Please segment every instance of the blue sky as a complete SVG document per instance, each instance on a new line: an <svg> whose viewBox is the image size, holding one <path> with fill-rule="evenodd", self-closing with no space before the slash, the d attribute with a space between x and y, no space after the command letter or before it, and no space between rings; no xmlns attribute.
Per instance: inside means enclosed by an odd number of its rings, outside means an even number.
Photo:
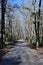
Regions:
<svg viewBox="0 0 43 65"><path fill-rule="evenodd" d="M21 5L22 4L22 0L8 0L8 2L12 4L12 5L17 4Z"/></svg>
<svg viewBox="0 0 43 65"><path fill-rule="evenodd" d="M32 0L7 0L9 4L10 3L11 5L18 4L20 6L24 4L24 5L27 5L29 7L31 6L31 9L33 9L34 7L33 8L31 4L32 4ZM43 0L42 0L42 2L41 2L41 10L43 10ZM36 0L37 5L39 3L39 0ZM38 5L37 6L38 6Z"/></svg>
<svg viewBox="0 0 43 65"><path fill-rule="evenodd" d="M28 2L28 0L8 0L8 3L11 3L13 6L13 4L17 4L21 5L22 3L27 4Z"/></svg>
<svg viewBox="0 0 43 65"><path fill-rule="evenodd" d="M43 6L43 0L42 1L42 8Z"/></svg>
<svg viewBox="0 0 43 65"><path fill-rule="evenodd" d="M23 4L30 6L28 5L30 5L32 0L8 0L8 4L9 3L12 5L17 4L21 6ZM23 15L21 13L20 17L22 17L19 19L23 19ZM41 5L42 9L43 7L43 0L42 0ZM38 4L39 1L40 0L36 0Z"/></svg>
<svg viewBox="0 0 43 65"><path fill-rule="evenodd" d="M30 1L32 0L8 0L8 4L9 3L12 5L16 4L21 5L22 5L23 2L26 6L26 4L30 5ZM41 5L43 8L43 0L42 1ZM39 1L40 0L36 0L38 4Z"/></svg>

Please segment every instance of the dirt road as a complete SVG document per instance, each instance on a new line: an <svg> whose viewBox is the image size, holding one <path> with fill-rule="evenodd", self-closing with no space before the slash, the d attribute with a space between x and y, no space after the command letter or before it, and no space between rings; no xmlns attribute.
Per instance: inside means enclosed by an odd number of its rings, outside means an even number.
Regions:
<svg viewBox="0 0 43 65"><path fill-rule="evenodd" d="M0 63L0 65L43 65L43 59L39 58L41 57L35 53L33 53L33 49L29 49L31 48L26 45L28 44L23 41L25 40L18 40L18 44L17 42L15 46L13 46L13 49L12 47L6 55L5 53L5 55Z"/></svg>

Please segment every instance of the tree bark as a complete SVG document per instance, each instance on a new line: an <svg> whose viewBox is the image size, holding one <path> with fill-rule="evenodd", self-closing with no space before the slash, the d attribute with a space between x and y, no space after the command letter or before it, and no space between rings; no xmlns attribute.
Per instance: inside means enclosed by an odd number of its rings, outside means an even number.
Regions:
<svg viewBox="0 0 43 65"><path fill-rule="evenodd" d="M38 29L38 32L37 36L39 44L40 44L40 37L39 33L40 21L38 21L37 25ZM38 16L40 20L40 16L41 10L40 11L41 5L41 0L39 0L39 9Z"/></svg>
<svg viewBox="0 0 43 65"><path fill-rule="evenodd" d="M5 12L6 6L5 1L7 0L1 0L1 39L2 49L4 46L5 42L4 42L5 30Z"/></svg>

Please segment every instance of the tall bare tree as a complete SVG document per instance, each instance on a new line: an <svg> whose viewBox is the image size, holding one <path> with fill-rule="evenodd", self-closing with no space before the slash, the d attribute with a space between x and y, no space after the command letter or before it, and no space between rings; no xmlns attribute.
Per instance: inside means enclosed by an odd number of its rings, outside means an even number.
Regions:
<svg viewBox="0 0 43 65"><path fill-rule="evenodd" d="M37 23L37 31L38 31L37 35L37 39L40 45L40 43L39 32L40 22L40 18L41 8L40 10L41 6L41 1L43 0L39 0L39 6L38 17L39 21Z"/></svg>
<svg viewBox="0 0 43 65"><path fill-rule="evenodd" d="M5 42L4 42L5 30L5 16L6 4L6 0L1 0L1 39L2 49L4 46Z"/></svg>

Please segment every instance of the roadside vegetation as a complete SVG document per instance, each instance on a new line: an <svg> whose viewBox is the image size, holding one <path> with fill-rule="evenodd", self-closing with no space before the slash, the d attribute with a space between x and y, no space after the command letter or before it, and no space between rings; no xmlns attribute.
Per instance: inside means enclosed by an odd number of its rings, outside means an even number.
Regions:
<svg viewBox="0 0 43 65"><path fill-rule="evenodd" d="M36 0L31 0L31 6L30 5L27 6L27 5L24 4L24 1L21 6L17 4L11 5L10 3L9 4L7 0L4 0L4 1L2 0L0 1L0 21L1 23L0 23L0 40L1 42L0 42L0 46L2 46L2 49L4 45L6 44L6 42L13 42L19 39L24 39L27 40L28 43L31 43L32 45L37 46L37 43L38 43L38 46L43 46L43 9L41 9L41 2L42 2L42 0L39 0L39 5ZM31 9L34 8L34 9ZM3 6L3 5L5 5ZM6 6L4 7L4 6ZM29 2L29 1L28 1ZM3 11L4 10L4 11Z"/></svg>

